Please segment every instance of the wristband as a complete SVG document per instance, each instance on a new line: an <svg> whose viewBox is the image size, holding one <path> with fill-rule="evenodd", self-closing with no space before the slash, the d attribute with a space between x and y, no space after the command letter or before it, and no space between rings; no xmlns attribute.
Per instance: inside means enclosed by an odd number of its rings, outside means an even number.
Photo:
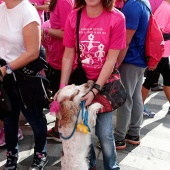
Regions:
<svg viewBox="0 0 170 170"><path fill-rule="evenodd" d="M90 91L92 92L94 97L95 97L95 94L93 90L91 89Z"/></svg>
<svg viewBox="0 0 170 170"><path fill-rule="evenodd" d="M102 92L102 87L100 85L96 84L94 84L92 88L94 88L100 92L101 90Z"/></svg>
<svg viewBox="0 0 170 170"><path fill-rule="evenodd" d="M7 65L5 66L13 72L13 70L9 64L5 64Z"/></svg>
<svg viewBox="0 0 170 170"><path fill-rule="evenodd" d="M61 83L59 87L61 89L65 87L67 85L63 83Z"/></svg>

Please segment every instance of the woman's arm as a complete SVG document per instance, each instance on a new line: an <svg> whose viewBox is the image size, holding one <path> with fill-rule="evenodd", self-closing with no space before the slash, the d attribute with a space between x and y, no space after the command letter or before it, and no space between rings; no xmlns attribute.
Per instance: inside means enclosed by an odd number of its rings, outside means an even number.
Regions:
<svg viewBox="0 0 170 170"><path fill-rule="evenodd" d="M49 4L39 5L34 4L34 6L37 10L48 11L49 9Z"/></svg>
<svg viewBox="0 0 170 170"><path fill-rule="evenodd" d="M62 40L63 39L64 31L60 29L56 29L50 28L48 30L48 34L52 37L56 38L57 39L61 39ZM44 31L45 31L45 30L44 29Z"/></svg>
<svg viewBox="0 0 170 170"><path fill-rule="evenodd" d="M22 54L15 60L9 63L8 63L12 69L13 70L19 69L20 68L28 64L37 58L38 58L39 54L41 37L40 32L40 25L36 22L31 22L30 24L26 25L23 29L23 34L24 42L23 47L25 44L26 51ZM2 74L5 75L6 73L6 68L5 66L1 68Z"/></svg>
<svg viewBox="0 0 170 170"><path fill-rule="evenodd" d="M46 1L45 1L43 5L38 5L35 3L32 5L38 10L47 11L45 12L49 11L49 7L50 1L48 0Z"/></svg>
<svg viewBox="0 0 170 170"><path fill-rule="evenodd" d="M126 32L126 48L120 51L119 55L118 56L118 61L117 59L118 62L119 67L120 66L124 59L128 50L130 43L136 31L136 30L127 29Z"/></svg>
<svg viewBox="0 0 170 170"><path fill-rule="evenodd" d="M73 63L75 55L75 48L71 48L65 47L65 49L62 61L61 77L60 83L63 84L68 84L69 80L73 67Z"/></svg>

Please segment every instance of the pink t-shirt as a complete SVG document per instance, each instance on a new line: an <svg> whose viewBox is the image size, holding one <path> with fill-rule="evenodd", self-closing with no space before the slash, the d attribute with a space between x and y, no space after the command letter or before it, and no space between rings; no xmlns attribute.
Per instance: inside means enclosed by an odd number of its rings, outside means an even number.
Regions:
<svg viewBox="0 0 170 170"><path fill-rule="evenodd" d="M108 12L104 9L101 15L95 18L89 18L87 15L86 10L87 9L83 8L81 16L80 27L79 32L80 46L81 56L80 54L82 64L88 78L89 79L93 80L97 80L104 63L105 62L108 50L111 49L119 50L125 48L126 44L126 36L125 19L123 14L118 10L114 8L113 8L112 12ZM65 30L63 44L67 47L74 48L76 45L76 27L75 29L77 15L77 11L74 11L74 12L70 14L67 20ZM75 64L77 60L75 56ZM76 64L73 66L76 67Z"/></svg>
<svg viewBox="0 0 170 170"><path fill-rule="evenodd" d="M167 33L170 34L170 5L167 1L163 1L159 7L157 9L154 14L161 29L163 33ZM165 42L165 50L163 54L163 57L167 57L170 56L170 40L166 41Z"/></svg>
<svg viewBox="0 0 170 170"><path fill-rule="evenodd" d="M163 0L149 0L151 7L153 12L157 9Z"/></svg>
<svg viewBox="0 0 170 170"><path fill-rule="evenodd" d="M39 6L44 5L46 1L47 0L28 0L32 3L35 3ZM41 25L44 21L44 10L37 10L38 13L40 17L41 23Z"/></svg>
<svg viewBox="0 0 170 170"><path fill-rule="evenodd" d="M72 10L73 6L73 1L71 0L57 0L57 3L54 10L50 14L50 18L49 23L46 23L48 27L50 27L54 29L60 29L64 31L65 25L66 20L68 15ZM48 35L48 41L45 47L46 48L48 48L48 60L47 62L54 68L58 70L61 70L61 67L62 59L64 51L63 40L57 39L53 37L49 37ZM44 26L43 24L42 28ZM43 45L45 45L44 43Z"/></svg>

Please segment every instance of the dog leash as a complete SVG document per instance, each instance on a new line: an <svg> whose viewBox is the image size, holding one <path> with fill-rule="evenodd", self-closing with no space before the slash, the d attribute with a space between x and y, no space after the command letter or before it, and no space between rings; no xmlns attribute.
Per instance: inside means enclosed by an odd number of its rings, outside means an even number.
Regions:
<svg viewBox="0 0 170 170"><path fill-rule="evenodd" d="M85 125L87 127L89 132L91 132L90 128L88 124L88 110L85 111L85 115L84 112L85 105L84 107L85 104L85 101L82 101L80 104L81 109L79 111L77 116L77 120L76 121L72 132L69 136L65 137L61 134L63 133L59 133L61 138L65 140L66 140L70 139L73 135L76 129L76 127L78 131L82 132L82 127L78 128L78 125L81 125L79 124L78 123L78 119L81 111L82 113L82 119L84 123L84 127Z"/></svg>
<svg viewBox="0 0 170 170"><path fill-rule="evenodd" d="M84 110L85 106L83 105L85 105L85 101L84 101L81 103L82 107L81 105L82 111L82 123L80 123L77 125L77 129L76 130L85 134L88 134L86 133L91 132L90 128L88 124L88 112L87 108L84 114Z"/></svg>

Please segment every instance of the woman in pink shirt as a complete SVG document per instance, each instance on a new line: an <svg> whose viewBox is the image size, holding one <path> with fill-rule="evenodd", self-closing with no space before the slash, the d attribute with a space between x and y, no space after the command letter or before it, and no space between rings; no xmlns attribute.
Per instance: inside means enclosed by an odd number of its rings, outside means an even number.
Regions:
<svg viewBox="0 0 170 170"><path fill-rule="evenodd" d="M68 15L72 10L73 6L73 1L71 0L51 0L49 8L50 14L50 20L45 22L42 26L43 34L42 45L45 47L46 51L46 58L49 65L48 70L47 77L50 82L50 91L51 89L53 95L58 91L60 82L61 72L61 67L62 59L64 51L63 40L63 36L65 28L65 25L66 19ZM54 127L49 130L47 134L47 139L52 139L59 142L61 141L60 138L58 131L58 119L56 119L56 123Z"/></svg>
<svg viewBox="0 0 170 170"><path fill-rule="evenodd" d="M143 83L142 93L144 101L145 101L146 97L148 96L149 90L153 82L155 77L157 74L161 74L163 78L163 84L164 92L170 104L170 0L164 0L154 13L155 18L156 18L162 32L164 36L165 43L164 46L165 48L162 58L158 64L157 68L153 71L148 72L147 78L145 80L144 85ZM170 114L170 107L169 105L168 114Z"/></svg>
<svg viewBox="0 0 170 170"><path fill-rule="evenodd" d="M114 67L117 60L118 55L121 49L125 48L126 44L125 23L125 19L123 14L113 7L113 0L105 1L107 0L95 0L91 1L87 0L75 0L75 8L78 9L82 7L81 20L80 19L79 38L80 54L81 62L86 74L87 78L94 81L96 85L101 89L108 79L112 72ZM95 132L100 141L103 158L104 169L111 170L119 170L120 168L116 160L116 152L115 147L113 141L114 141L112 123L112 112L107 112L109 113L99 114L97 117ZM67 19L65 29L63 43L65 47L62 63L62 71L60 85L61 88L69 83L69 79L72 71L76 64L77 59L76 58L76 28L77 10L73 11L75 12L70 13ZM100 91L95 88L93 88L81 99L86 101L85 105L87 106L90 105L95 95ZM96 170L96 158L93 145L92 144L89 157L90 161L90 170Z"/></svg>
<svg viewBox="0 0 170 170"><path fill-rule="evenodd" d="M40 17L41 23L42 25L44 21L44 12L47 11L48 11L49 4L49 0L29 0L36 9Z"/></svg>

